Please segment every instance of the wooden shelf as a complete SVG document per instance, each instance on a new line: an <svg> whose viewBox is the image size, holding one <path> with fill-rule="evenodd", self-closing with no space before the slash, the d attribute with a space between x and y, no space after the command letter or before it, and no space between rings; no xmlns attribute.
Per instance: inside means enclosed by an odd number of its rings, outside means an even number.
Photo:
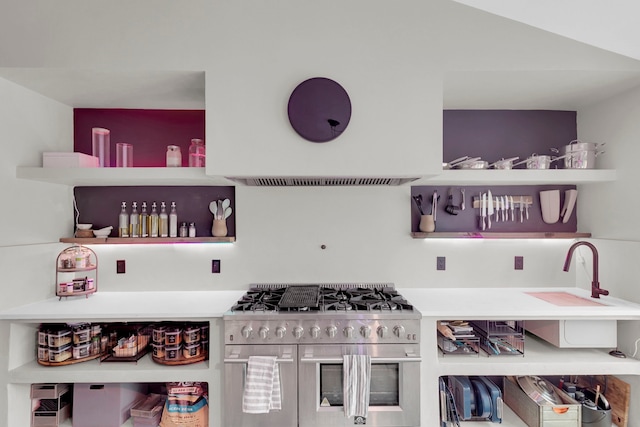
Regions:
<svg viewBox="0 0 640 427"><path fill-rule="evenodd" d="M615 181L617 177L616 170L604 169L555 169L539 170L523 169L501 170L488 169L490 170L446 170L434 177L426 177L411 183L411 185L484 185L492 184L497 185L550 185L594 183Z"/></svg>
<svg viewBox="0 0 640 427"><path fill-rule="evenodd" d="M591 237L591 233L550 232L479 232L433 232L429 233L423 232L412 232L411 235L414 239L439 238L466 238L489 239L566 239L587 238Z"/></svg>
<svg viewBox="0 0 640 427"><path fill-rule="evenodd" d="M235 242L235 236L228 236L224 237L195 237L155 238L120 238L116 237L98 238L60 238L59 241L63 243L70 243L82 245L115 244L125 244L129 245L136 244L157 244L180 243L231 243Z"/></svg>

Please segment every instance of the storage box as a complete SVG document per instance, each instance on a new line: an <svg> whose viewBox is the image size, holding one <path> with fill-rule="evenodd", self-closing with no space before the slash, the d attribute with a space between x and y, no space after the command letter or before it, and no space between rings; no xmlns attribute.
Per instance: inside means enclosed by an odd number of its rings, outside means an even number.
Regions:
<svg viewBox="0 0 640 427"><path fill-rule="evenodd" d="M77 427L119 427L130 418L130 409L138 402L146 398L148 386L144 384L132 383L114 383L100 384L78 383L74 386L72 426Z"/></svg>
<svg viewBox="0 0 640 427"><path fill-rule="evenodd" d="M554 345L561 348L617 348L617 320L605 320L599 319L597 320L528 320L525 326L526 330Z"/></svg>
<svg viewBox="0 0 640 427"><path fill-rule="evenodd" d="M33 407L31 419L31 427L56 427L71 416L71 396L69 384L31 384L31 398L38 401L32 403Z"/></svg>
<svg viewBox="0 0 640 427"><path fill-rule="evenodd" d="M43 152L43 167L48 168L78 168L99 167L99 158L81 153L69 152Z"/></svg>
<svg viewBox="0 0 640 427"><path fill-rule="evenodd" d="M514 377L504 377L504 392L503 401L530 427L581 427L582 423L581 418L581 404L571 398L564 392L553 386L553 387L564 403L560 405L552 404L539 404L526 394L516 382Z"/></svg>

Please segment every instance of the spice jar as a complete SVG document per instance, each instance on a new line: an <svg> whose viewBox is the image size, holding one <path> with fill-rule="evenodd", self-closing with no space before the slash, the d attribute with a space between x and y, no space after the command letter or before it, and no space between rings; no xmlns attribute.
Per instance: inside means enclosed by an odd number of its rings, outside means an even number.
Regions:
<svg viewBox="0 0 640 427"><path fill-rule="evenodd" d="M180 147L175 145L170 145L167 147L166 158L166 167L182 167L182 157Z"/></svg>
<svg viewBox="0 0 640 427"><path fill-rule="evenodd" d="M182 222L179 229L179 237L188 237L188 231L187 224L186 222Z"/></svg>
<svg viewBox="0 0 640 427"><path fill-rule="evenodd" d="M189 167L205 167L205 147L203 139L191 139L191 144L189 148Z"/></svg>

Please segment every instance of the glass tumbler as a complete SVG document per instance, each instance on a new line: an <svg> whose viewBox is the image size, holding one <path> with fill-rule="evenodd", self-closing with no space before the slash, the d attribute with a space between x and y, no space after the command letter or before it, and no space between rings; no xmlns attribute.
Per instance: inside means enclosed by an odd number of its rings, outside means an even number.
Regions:
<svg viewBox="0 0 640 427"><path fill-rule="evenodd" d="M133 148L132 144L126 143L116 143L116 167L133 167Z"/></svg>
<svg viewBox="0 0 640 427"><path fill-rule="evenodd" d="M205 167L205 147L203 139L191 139L191 144L189 148L189 167Z"/></svg>
<svg viewBox="0 0 640 427"><path fill-rule="evenodd" d="M99 167L111 167L110 152L110 130L103 128L92 128L92 155L99 159Z"/></svg>

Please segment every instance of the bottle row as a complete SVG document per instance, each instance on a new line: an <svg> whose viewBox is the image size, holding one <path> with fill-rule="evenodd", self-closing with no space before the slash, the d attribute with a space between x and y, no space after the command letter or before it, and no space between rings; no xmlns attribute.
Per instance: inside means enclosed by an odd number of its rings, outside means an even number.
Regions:
<svg viewBox="0 0 640 427"><path fill-rule="evenodd" d="M146 202L142 202L141 211L138 212L137 202L132 202L132 207L131 212L127 211L126 201L121 203L121 211L119 215L118 226L118 237L130 237L134 238L145 237L196 237L196 232L195 223L191 222L188 226L185 221L178 225L178 216L175 202L171 202L170 210L167 214L167 208L164 200L160 205L160 211L158 212L156 201L152 203L151 212L147 212L147 206Z"/></svg>

